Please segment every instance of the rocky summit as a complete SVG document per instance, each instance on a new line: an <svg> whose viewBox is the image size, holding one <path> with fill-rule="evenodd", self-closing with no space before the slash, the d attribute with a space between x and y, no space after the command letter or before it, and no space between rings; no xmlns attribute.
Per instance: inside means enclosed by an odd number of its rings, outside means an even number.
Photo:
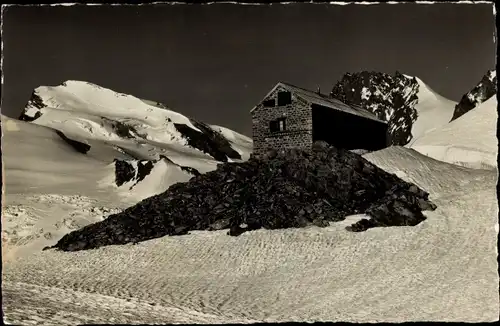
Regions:
<svg viewBox="0 0 500 326"><path fill-rule="evenodd" d="M456 119L473 109L493 96L497 94L497 78L495 70L489 70L483 77L479 83L475 87L465 94L463 96L460 101L456 106L451 121Z"/></svg>
<svg viewBox="0 0 500 326"><path fill-rule="evenodd" d="M263 157L253 157L246 162L220 164L217 170L193 177L189 182L175 184L163 193L148 198L120 213L111 215L103 221L89 225L65 235L53 248L70 251L90 249L108 245L133 243L169 235L183 235L192 230L212 230L229 229L228 234L235 236L247 231L263 228L267 229L298 228L313 225L320 227L328 226L330 222L342 221L348 215L365 213L371 217L360 221L349 227L349 231L362 231L373 227L396 226L415 226L425 219L422 210L432 210L437 207L428 200L428 194L418 187L382 170L355 153L331 147L323 142L316 142L312 148L306 151L291 149L278 152L273 150Z"/></svg>

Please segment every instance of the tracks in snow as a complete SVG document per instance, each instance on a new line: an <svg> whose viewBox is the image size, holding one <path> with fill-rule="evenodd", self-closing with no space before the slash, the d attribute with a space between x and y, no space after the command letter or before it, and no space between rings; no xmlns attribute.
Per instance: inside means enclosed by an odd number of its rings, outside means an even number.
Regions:
<svg viewBox="0 0 500 326"><path fill-rule="evenodd" d="M200 313L191 310L160 306L131 298L125 299L79 291L58 289L54 287L41 286L24 283L17 283L3 282L3 292L4 318L7 323L29 325L67 325L112 323L119 324L159 324L182 323L216 323L227 322L219 317Z"/></svg>

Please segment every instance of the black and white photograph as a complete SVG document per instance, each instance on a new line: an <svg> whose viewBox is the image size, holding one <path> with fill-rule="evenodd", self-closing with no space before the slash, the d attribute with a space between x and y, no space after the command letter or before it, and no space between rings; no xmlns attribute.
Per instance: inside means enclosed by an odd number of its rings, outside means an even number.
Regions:
<svg viewBox="0 0 500 326"><path fill-rule="evenodd" d="M1 155L2 159L2 321L8 325L157 324L211 324L307 322L393 323L410 322L491 322L499 320L498 223L497 50L496 9L493 1L389 3L350 2L328 3L198 3L2 5Z"/></svg>

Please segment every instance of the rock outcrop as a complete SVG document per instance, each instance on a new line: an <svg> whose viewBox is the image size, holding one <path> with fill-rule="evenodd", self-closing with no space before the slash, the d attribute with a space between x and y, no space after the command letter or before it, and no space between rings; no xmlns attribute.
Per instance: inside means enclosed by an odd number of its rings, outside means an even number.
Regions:
<svg viewBox="0 0 500 326"><path fill-rule="evenodd" d="M179 165L175 163L167 157L161 154L158 160L130 160L114 159L115 175L115 183L118 188L125 184L131 183L129 190L131 190L149 175L157 164L162 162L179 168L189 174L195 176L200 175L200 172L193 168Z"/></svg>
<svg viewBox="0 0 500 326"><path fill-rule="evenodd" d="M395 226L414 226L426 219L421 211L436 209L435 205L429 201L427 192L382 170L355 153L331 147L323 142L316 142L311 150L303 151L293 149L279 152L273 151L258 159L253 157L248 162L220 164L217 170L193 177L189 182L172 185L167 191L144 200L120 213L111 215L104 220L67 234L53 247L66 251L84 250L109 245L133 243L169 235L183 235L192 230L212 230L229 229L228 234L236 236L247 231L263 228L267 229L298 228L313 225L323 227L332 222L343 220L348 215L365 213L372 218L362 220L347 229L354 231L363 231L372 227Z"/></svg>
<svg viewBox="0 0 500 326"><path fill-rule="evenodd" d="M468 93L464 94L460 102L456 106L451 121L456 119L478 106L493 96L495 96L497 92L497 78L495 70L489 70L483 77L479 83L470 91Z"/></svg>
<svg viewBox="0 0 500 326"><path fill-rule="evenodd" d="M204 123L190 119L192 124L202 132L195 130L184 124L174 124L175 128L186 138L189 145L211 156L215 159L222 162L226 162L230 159L234 159L241 160L241 155L231 147L231 143L218 132L214 130Z"/></svg>
<svg viewBox="0 0 500 326"><path fill-rule="evenodd" d="M91 148L91 146L85 143L68 138L64 133L58 130L56 130L56 134L67 143L77 151L83 154L87 154L87 153Z"/></svg>

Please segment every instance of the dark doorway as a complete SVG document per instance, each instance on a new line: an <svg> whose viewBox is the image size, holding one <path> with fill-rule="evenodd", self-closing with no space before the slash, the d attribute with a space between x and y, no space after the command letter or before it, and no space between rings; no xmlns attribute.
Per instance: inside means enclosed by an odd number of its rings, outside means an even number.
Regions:
<svg viewBox="0 0 500 326"><path fill-rule="evenodd" d="M387 147L387 124L385 123L351 114L341 111L312 104L313 126L313 141L322 140L336 147L350 150L355 149L378 150Z"/></svg>

